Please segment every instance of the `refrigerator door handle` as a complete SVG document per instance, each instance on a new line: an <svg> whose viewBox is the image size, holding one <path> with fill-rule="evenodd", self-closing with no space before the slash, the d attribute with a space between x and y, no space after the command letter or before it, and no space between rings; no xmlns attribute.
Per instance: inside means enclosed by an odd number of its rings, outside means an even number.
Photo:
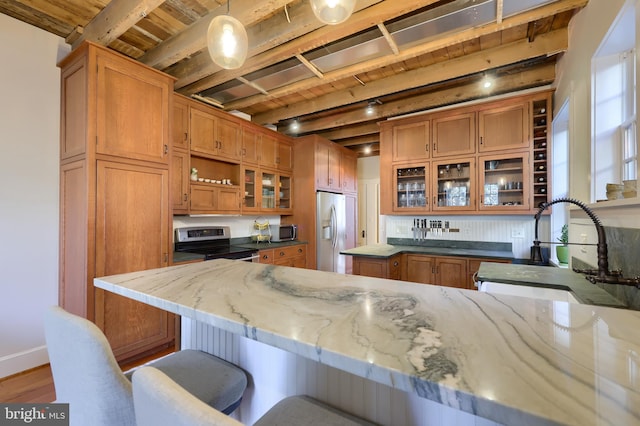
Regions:
<svg viewBox="0 0 640 426"><path fill-rule="evenodd" d="M332 205L331 208L331 219L332 241L332 247L335 248L337 244L337 236L338 238L337 231L338 233L337 224L337 215L336 210L334 205Z"/></svg>

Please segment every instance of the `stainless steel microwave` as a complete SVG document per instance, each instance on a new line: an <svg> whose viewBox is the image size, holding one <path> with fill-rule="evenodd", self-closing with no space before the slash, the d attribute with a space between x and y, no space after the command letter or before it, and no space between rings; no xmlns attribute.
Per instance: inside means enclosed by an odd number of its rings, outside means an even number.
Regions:
<svg viewBox="0 0 640 426"><path fill-rule="evenodd" d="M275 242L282 241L291 241L297 239L297 225L284 225L270 225L271 241Z"/></svg>

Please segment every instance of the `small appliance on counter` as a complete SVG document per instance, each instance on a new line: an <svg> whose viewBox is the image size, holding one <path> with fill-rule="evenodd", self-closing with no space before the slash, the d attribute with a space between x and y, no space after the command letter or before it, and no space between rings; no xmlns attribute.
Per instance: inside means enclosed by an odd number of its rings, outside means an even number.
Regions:
<svg viewBox="0 0 640 426"><path fill-rule="evenodd" d="M279 225L270 225L271 237L271 242L293 241L297 239L297 225L292 224L286 225L281 224Z"/></svg>

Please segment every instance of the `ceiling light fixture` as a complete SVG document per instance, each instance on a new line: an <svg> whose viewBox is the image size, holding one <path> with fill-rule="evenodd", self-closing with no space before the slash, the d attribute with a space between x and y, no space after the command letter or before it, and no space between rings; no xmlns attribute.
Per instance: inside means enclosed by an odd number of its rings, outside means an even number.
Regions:
<svg viewBox="0 0 640 426"><path fill-rule="evenodd" d="M356 0L311 0L311 4L313 12L318 19L325 24L334 25L339 24L347 20L351 15L355 6Z"/></svg>
<svg viewBox="0 0 640 426"><path fill-rule="evenodd" d="M371 103L369 103L365 110L366 115L373 115L375 111L374 105Z"/></svg>
<svg viewBox="0 0 640 426"><path fill-rule="evenodd" d="M215 16L208 27L207 36L207 45L209 53L213 61L222 68L229 69L236 69L243 65L247 55L248 49L248 37L245 28L241 22L229 15L230 0L227 1L227 14Z"/></svg>
<svg viewBox="0 0 640 426"><path fill-rule="evenodd" d="M482 80L482 86L484 89L488 89L492 87L493 83L493 79L488 76L485 75L483 79Z"/></svg>
<svg viewBox="0 0 640 426"><path fill-rule="evenodd" d="M294 119L290 126L291 131L296 132L298 131L300 127L298 119Z"/></svg>

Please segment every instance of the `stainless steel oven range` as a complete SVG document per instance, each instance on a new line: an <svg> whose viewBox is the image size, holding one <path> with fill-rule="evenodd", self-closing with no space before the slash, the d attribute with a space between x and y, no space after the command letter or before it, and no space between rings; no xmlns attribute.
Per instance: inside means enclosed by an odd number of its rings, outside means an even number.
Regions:
<svg viewBox="0 0 640 426"><path fill-rule="evenodd" d="M257 249L235 246L231 245L230 228L227 226L204 226L200 227L184 227L175 229L175 251L200 254L204 255L205 260L224 258L251 262L258 261L259 258Z"/></svg>

